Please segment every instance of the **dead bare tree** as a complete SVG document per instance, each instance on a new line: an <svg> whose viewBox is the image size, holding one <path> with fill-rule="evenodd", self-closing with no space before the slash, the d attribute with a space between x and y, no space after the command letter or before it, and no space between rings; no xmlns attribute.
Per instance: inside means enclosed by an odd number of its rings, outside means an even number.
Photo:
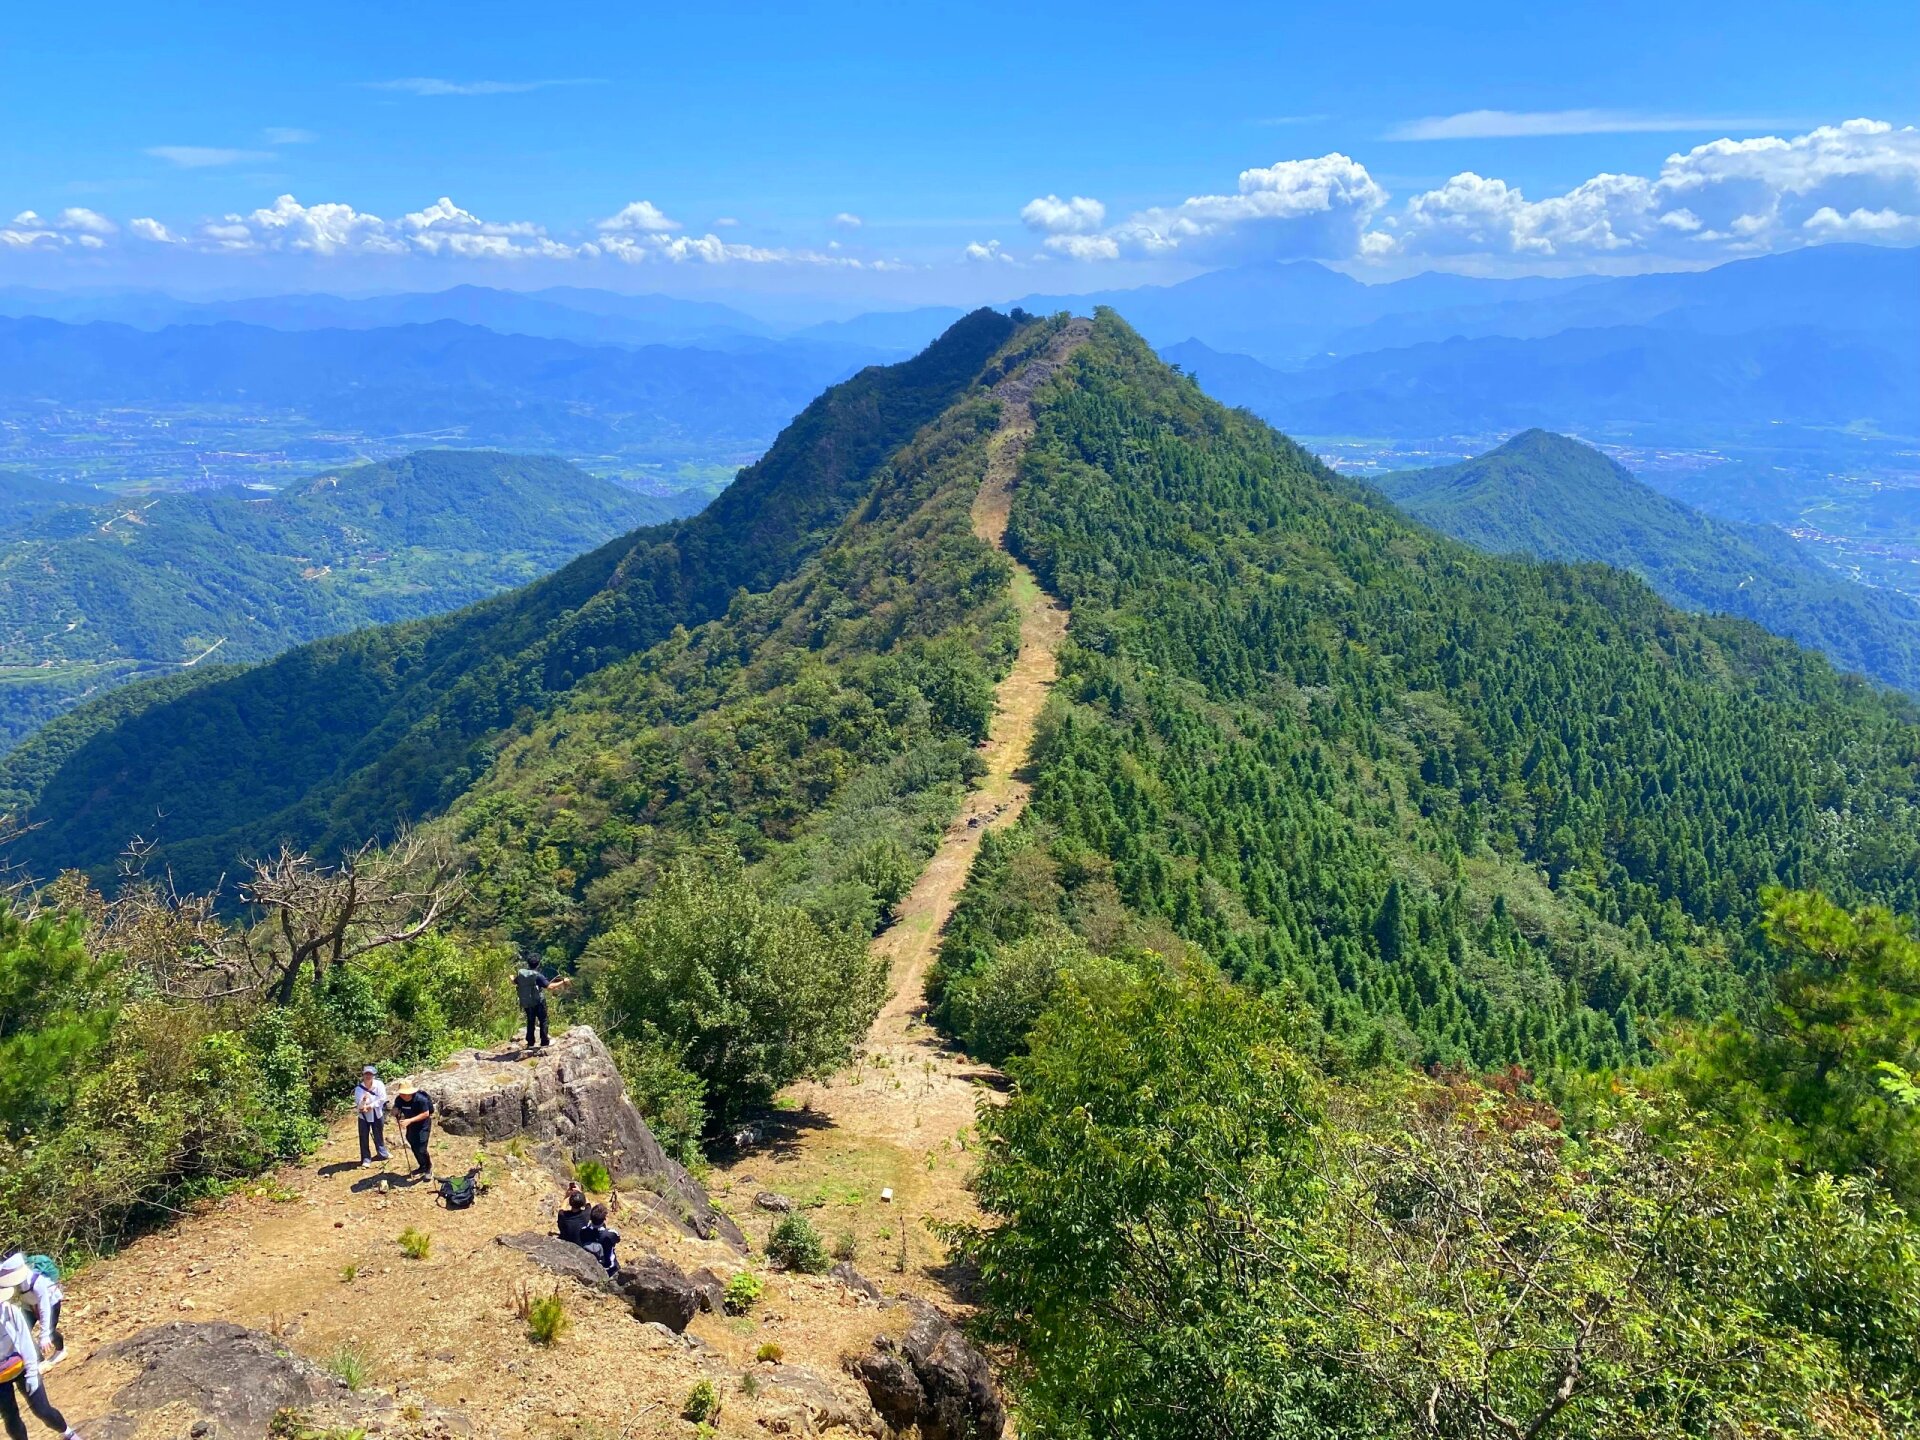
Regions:
<svg viewBox="0 0 1920 1440"><path fill-rule="evenodd" d="M441 840L408 829L383 848L368 841L332 867L316 863L306 852L283 845L277 854L253 862L251 876L240 884L241 895L266 916L254 952L265 968L261 989L271 991L280 1004L291 1004L299 974L309 970L318 984L330 968L422 935L454 911L467 893L450 850Z"/></svg>

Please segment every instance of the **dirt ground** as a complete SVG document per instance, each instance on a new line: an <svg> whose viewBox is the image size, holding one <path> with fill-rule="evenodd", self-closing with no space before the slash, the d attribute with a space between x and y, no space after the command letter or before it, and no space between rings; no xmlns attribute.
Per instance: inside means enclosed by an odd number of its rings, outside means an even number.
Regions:
<svg viewBox="0 0 1920 1440"><path fill-rule="evenodd" d="M743 1258L724 1245L628 1228L627 1253L653 1248L686 1268L753 1269L766 1278L766 1295L747 1317L699 1315L688 1330L693 1346L637 1324L621 1300L545 1274L494 1237L551 1226L560 1187L537 1163L437 1135L435 1164L444 1175L485 1159L493 1187L468 1211L441 1210L427 1185L406 1183L404 1161L362 1173L350 1122L334 1128L319 1156L211 1204L72 1278L64 1322L72 1354L47 1377L51 1396L83 1430L127 1377L120 1366L88 1358L102 1346L156 1323L220 1318L275 1333L297 1352L338 1371L355 1368L398 1402L462 1411L480 1436L631 1437L690 1433L679 1412L695 1382L710 1378L725 1400L721 1433L762 1434L766 1400L743 1393L741 1379L765 1343L780 1345L785 1365L805 1365L848 1385L841 1358L866 1349L881 1328L905 1328L906 1316L860 1299L834 1280L769 1273L759 1252L775 1217L752 1203L760 1190L778 1191L803 1207L830 1246L891 1293L917 1293L953 1310L960 1299L929 1221L972 1218L968 1145L976 1104L997 1095L1001 1077L943 1045L924 1021L924 974L986 830L1011 824L1028 802L1023 766L1066 630L1067 614L1016 561L1022 644L1011 673L1000 683L983 778L876 947L892 964L891 993L857 1062L828 1080L792 1086L761 1142L704 1177L717 1205L741 1223L755 1250ZM1003 391L1002 421L972 517L981 538L1004 544L1012 481L1032 426L1025 372ZM566 1299L572 1330L552 1349L530 1344L515 1302L557 1289ZM411 1227L432 1237L425 1259L407 1258L398 1237ZM1038 364L1056 366L1086 335L1070 328Z"/></svg>

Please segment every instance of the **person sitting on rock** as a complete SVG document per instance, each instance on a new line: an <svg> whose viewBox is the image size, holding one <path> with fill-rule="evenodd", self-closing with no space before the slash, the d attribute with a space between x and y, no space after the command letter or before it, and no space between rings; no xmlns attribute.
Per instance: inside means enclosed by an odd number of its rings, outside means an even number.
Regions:
<svg viewBox="0 0 1920 1440"><path fill-rule="evenodd" d="M49 1368L63 1358L65 1343L60 1327L60 1314L65 1294L57 1280L37 1267L23 1250L0 1261L0 1289L13 1289L16 1293L16 1302L32 1312L37 1321L38 1348L43 1368Z"/></svg>
<svg viewBox="0 0 1920 1440"><path fill-rule="evenodd" d="M411 1150L414 1161L414 1173L429 1180L433 1179L433 1168L428 1149L435 1110L431 1094L410 1083L402 1083L395 1088L391 1112L398 1118L401 1135Z"/></svg>
<svg viewBox="0 0 1920 1440"><path fill-rule="evenodd" d="M384 1136L384 1121L389 1099L385 1087L378 1079L375 1067L369 1063L364 1069L353 1096L357 1118L361 1169L371 1168L375 1157L384 1163L389 1158Z"/></svg>
<svg viewBox="0 0 1920 1440"><path fill-rule="evenodd" d="M557 1229L559 1238L577 1245L585 1245L584 1234L591 1222L586 1195L577 1182L570 1182L566 1198L557 1218Z"/></svg>
<svg viewBox="0 0 1920 1440"><path fill-rule="evenodd" d="M600 1262L610 1277L618 1274L618 1264L615 1251L621 1237L619 1233L606 1225L608 1213L605 1204L594 1204L589 1213L589 1222L579 1243Z"/></svg>
<svg viewBox="0 0 1920 1440"><path fill-rule="evenodd" d="M526 1024L526 1049L536 1048L536 1028L539 1047L544 1048L550 1044L546 991L562 989L570 982L565 978L551 980L538 965L528 958L515 975L515 984Z"/></svg>
<svg viewBox="0 0 1920 1440"><path fill-rule="evenodd" d="M68 1425L60 1411L53 1405L45 1389L39 1347L27 1317L18 1303L20 1292L12 1287L0 1288L0 1377L0 1423L4 1424L7 1440L29 1440L17 1399L23 1395L31 1412L48 1428L60 1432L65 1440L79 1440L78 1432Z"/></svg>

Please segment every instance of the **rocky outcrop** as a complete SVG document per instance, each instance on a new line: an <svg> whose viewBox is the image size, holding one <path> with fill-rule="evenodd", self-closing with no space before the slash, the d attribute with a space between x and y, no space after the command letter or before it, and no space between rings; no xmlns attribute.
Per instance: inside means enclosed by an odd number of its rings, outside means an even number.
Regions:
<svg viewBox="0 0 1920 1440"><path fill-rule="evenodd" d="M931 1306L914 1298L904 1301L915 1317L905 1335L898 1340L884 1334L875 1340L873 1349L849 1362L850 1371L862 1383L877 1412L895 1432L918 1426L922 1440L999 1440L1006 1426L1005 1408L985 1357Z"/></svg>
<svg viewBox="0 0 1920 1440"><path fill-rule="evenodd" d="M638 1320L661 1324L676 1333L683 1332L702 1307L702 1285L670 1261L656 1255L649 1255L623 1266L617 1281L620 1290L627 1295Z"/></svg>
<svg viewBox="0 0 1920 1440"><path fill-rule="evenodd" d="M878 1302L883 1300L882 1290L878 1284L862 1274L849 1261L840 1261L831 1267L828 1274L847 1289L867 1299Z"/></svg>
<svg viewBox="0 0 1920 1440"><path fill-rule="evenodd" d="M748 1371L756 1383L756 1406L762 1426L774 1434L809 1436L841 1431L878 1438L885 1434L882 1421L865 1394L843 1392L826 1376L803 1366L761 1363Z"/></svg>
<svg viewBox="0 0 1920 1440"><path fill-rule="evenodd" d="M112 1395L113 1411L86 1427L94 1440L132 1440L149 1435L215 1437L219 1440L264 1440L278 1415L295 1414L310 1428L343 1431L376 1427L395 1440L470 1434L470 1427L459 1415L409 1406L403 1416L389 1396L355 1391L267 1335L226 1321L155 1326L103 1348L94 1359L131 1365L137 1372Z"/></svg>
<svg viewBox="0 0 1920 1440"><path fill-rule="evenodd" d="M571 1278L592 1289L613 1292L617 1287L602 1265L579 1246L555 1236L529 1232L498 1236L497 1243L525 1254L544 1270Z"/></svg>
<svg viewBox="0 0 1920 1440"><path fill-rule="evenodd" d="M631 1102L610 1053L591 1027L576 1026L557 1037L547 1050L459 1051L445 1068L415 1078L434 1098L441 1128L447 1133L499 1144L519 1137L559 1170L568 1161L597 1160L615 1180L637 1182L649 1195L639 1198L659 1217L686 1233L705 1239L722 1238L743 1251L746 1241L731 1219L715 1211L704 1189L662 1149Z"/></svg>

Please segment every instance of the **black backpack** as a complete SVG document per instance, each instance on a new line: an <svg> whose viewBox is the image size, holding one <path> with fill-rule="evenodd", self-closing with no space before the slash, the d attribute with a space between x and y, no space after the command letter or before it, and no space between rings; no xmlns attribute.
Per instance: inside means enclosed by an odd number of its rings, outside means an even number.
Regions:
<svg viewBox="0 0 1920 1440"><path fill-rule="evenodd" d="M442 1179L438 1188L438 1202L449 1211L468 1208L474 1203L480 1188L475 1180L479 1172L476 1168L463 1176Z"/></svg>

